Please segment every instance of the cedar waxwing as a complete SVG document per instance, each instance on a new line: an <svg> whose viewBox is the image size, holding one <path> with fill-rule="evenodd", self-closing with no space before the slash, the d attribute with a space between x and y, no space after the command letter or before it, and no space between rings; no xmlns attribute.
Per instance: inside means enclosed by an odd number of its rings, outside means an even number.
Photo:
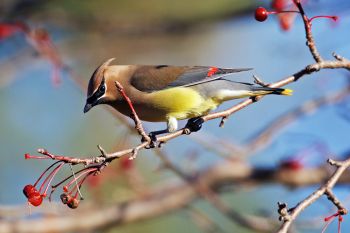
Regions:
<svg viewBox="0 0 350 233"><path fill-rule="evenodd" d="M240 98L271 94L286 95L291 95L292 90L287 89L256 86L252 84L225 79L227 76L237 72L246 71L251 69L231 69L201 66L137 65L109 65L114 58L107 61L97 68L90 79L88 87L86 104L84 109L84 113L88 112L93 106L100 104L108 104L126 116L130 116L131 111L127 103L116 87L115 81L118 81L123 87L126 94L130 99L140 119L145 121L158 122L162 121L167 122L167 130L154 132L155 134L175 131L178 127L177 120L190 119L188 123L197 124L192 131L199 130L202 122L200 117L206 114L217 107L225 101Z"/></svg>

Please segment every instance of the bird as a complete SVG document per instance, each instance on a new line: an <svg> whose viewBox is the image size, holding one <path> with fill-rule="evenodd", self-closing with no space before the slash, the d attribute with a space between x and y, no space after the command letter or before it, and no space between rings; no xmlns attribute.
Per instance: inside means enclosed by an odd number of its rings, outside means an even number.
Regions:
<svg viewBox="0 0 350 233"><path fill-rule="evenodd" d="M292 90L288 89L259 86L250 83L235 81L232 77L234 73L251 70L251 68L242 68L237 69L229 68L220 68L212 66L182 66L160 65L110 65L115 58L111 58L106 61L95 70L88 84L86 103L84 109L84 114L96 105L107 104L126 116L131 116L131 110L127 102L118 90L115 84L116 80L122 85L126 95L128 96L140 120L152 122L167 122L167 127L163 130L155 131L150 134L153 137L159 134L174 132L178 129L178 120L182 120L189 119L186 125L192 131L197 131L201 128L203 121L201 117L207 114L224 102L229 100L270 94L285 95L292 95Z"/></svg>

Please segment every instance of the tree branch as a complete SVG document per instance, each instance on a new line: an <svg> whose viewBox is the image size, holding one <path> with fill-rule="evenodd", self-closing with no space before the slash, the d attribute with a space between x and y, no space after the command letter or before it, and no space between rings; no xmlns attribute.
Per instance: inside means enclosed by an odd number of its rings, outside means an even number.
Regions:
<svg viewBox="0 0 350 233"><path fill-rule="evenodd" d="M304 24L306 37L306 44L309 48L310 52L317 63L319 63L323 61L323 59L318 51L312 34L311 27L311 22L305 13L305 12L301 3L300 0L294 0L294 2L298 9L300 13Z"/></svg>
<svg viewBox="0 0 350 233"><path fill-rule="evenodd" d="M282 208L286 210L279 210L281 218L284 222L278 231L278 233L287 233L293 222L301 212L313 203L323 195L327 196L327 197L338 209L339 214L343 215L348 213L346 209L335 196L332 191L332 189L337 182L350 165L350 159L345 160L341 162L330 160L329 158L328 163L331 165L337 167L336 170L326 183L319 188L313 193L306 198L291 209L287 210L286 205Z"/></svg>

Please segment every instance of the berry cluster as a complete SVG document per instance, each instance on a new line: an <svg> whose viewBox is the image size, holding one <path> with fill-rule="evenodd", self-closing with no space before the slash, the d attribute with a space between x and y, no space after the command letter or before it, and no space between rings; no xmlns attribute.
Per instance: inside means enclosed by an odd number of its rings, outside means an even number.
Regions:
<svg viewBox="0 0 350 233"><path fill-rule="evenodd" d="M40 193L33 185L29 184L30 185L26 185L23 190L24 195L27 197L29 203L33 205L33 206L37 206L41 205L41 204L43 200L43 195L40 194Z"/></svg>
<svg viewBox="0 0 350 233"><path fill-rule="evenodd" d="M27 198L29 203L33 205L34 206L40 206L43 200L47 195L47 192L52 181L55 176L62 167L64 164L63 162L57 161L46 169L45 170L40 176L34 184L34 185L29 184L24 187L23 192L24 194ZM25 154L25 159L33 159L31 158L40 159L45 159L45 157L41 156L32 156L28 154ZM41 180L45 175L51 169L53 170L49 173L41 184L39 189L38 191L36 187Z"/></svg>
<svg viewBox="0 0 350 233"><path fill-rule="evenodd" d="M96 175L99 171L99 167L87 167L80 170L75 173L72 169L72 174L61 181L54 185L50 185L56 175L67 162L62 160L59 160L65 158L61 156L56 156L51 154L44 150L39 151L45 156L34 156L29 154L25 154L25 159L51 159L58 160L47 168L44 171L33 185L29 184L24 187L23 192L27 199L30 204L34 206L38 206L42 204L43 199L47 197L47 193L50 187L51 191L49 196L49 200L51 200L51 196L58 187L64 184L63 189L63 194L60 196L62 203L73 209L77 208L82 197L80 189L85 180L91 175ZM46 174L46 178L42 182L40 186L39 191L36 187Z"/></svg>
<svg viewBox="0 0 350 233"><path fill-rule="evenodd" d="M80 202L80 200L76 198L78 197L73 197L70 195L66 193L62 193L60 196L60 198L63 204L67 205L68 207L72 209L76 209L78 206Z"/></svg>

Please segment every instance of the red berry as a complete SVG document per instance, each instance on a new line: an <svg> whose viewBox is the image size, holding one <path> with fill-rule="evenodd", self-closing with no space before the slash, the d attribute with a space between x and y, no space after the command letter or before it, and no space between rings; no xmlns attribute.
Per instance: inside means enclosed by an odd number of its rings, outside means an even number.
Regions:
<svg viewBox="0 0 350 233"><path fill-rule="evenodd" d="M33 185L29 184L30 185L26 185L23 190L24 195L27 197L29 203L30 203L34 206L38 206L42 203L43 199L43 197L36 189Z"/></svg>
<svg viewBox="0 0 350 233"><path fill-rule="evenodd" d="M19 29L16 25L3 23L0 23L0 40L3 39L5 39L15 34Z"/></svg>
<svg viewBox="0 0 350 233"><path fill-rule="evenodd" d="M72 209L76 209L78 206L80 201L78 199L74 198L70 195L65 193L62 193L60 196L60 198L63 204L67 204L68 207Z"/></svg>
<svg viewBox="0 0 350 233"><path fill-rule="evenodd" d="M129 170L133 167L134 163L132 159L131 161L128 157L123 157L120 162L120 166L124 171Z"/></svg>
<svg viewBox="0 0 350 233"><path fill-rule="evenodd" d="M78 199L74 198L69 202L68 201L67 206L72 209L76 209L78 206L80 201Z"/></svg>
<svg viewBox="0 0 350 233"><path fill-rule="evenodd" d="M24 195L28 198L29 196L33 195L33 194L36 190L34 186L30 184L28 185L26 185L23 190Z"/></svg>
<svg viewBox="0 0 350 233"><path fill-rule="evenodd" d="M265 8L261 7L258 7L255 11L255 18L256 20L261 22L265 21L268 17L268 12Z"/></svg>
<svg viewBox="0 0 350 233"><path fill-rule="evenodd" d="M29 195L28 202L30 203L34 206L38 206L41 205L41 204L43 200L42 194L41 196L39 192L34 192L30 197Z"/></svg>
<svg viewBox="0 0 350 233"><path fill-rule="evenodd" d="M282 29L282 30L286 31L290 30L291 27L294 21L294 16L292 15L285 14L287 15L280 16L279 19L279 23Z"/></svg>
<svg viewBox="0 0 350 233"><path fill-rule="evenodd" d="M69 194L63 193L60 195L60 198L63 204L65 204L69 203L72 199L72 198Z"/></svg>
<svg viewBox="0 0 350 233"><path fill-rule="evenodd" d="M63 190L64 192L68 192L68 187L67 186L63 186Z"/></svg>
<svg viewBox="0 0 350 233"><path fill-rule="evenodd" d="M286 160L281 163L281 167L287 169L294 170L298 170L303 168L303 164L299 161L295 160Z"/></svg>
<svg viewBox="0 0 350 233"><path fill-rule="evenodd" d="M282 11L286 6L287 5L287 1L285 0L274 0L272 3L272 8L273 8L278 11Z"/></svg>

